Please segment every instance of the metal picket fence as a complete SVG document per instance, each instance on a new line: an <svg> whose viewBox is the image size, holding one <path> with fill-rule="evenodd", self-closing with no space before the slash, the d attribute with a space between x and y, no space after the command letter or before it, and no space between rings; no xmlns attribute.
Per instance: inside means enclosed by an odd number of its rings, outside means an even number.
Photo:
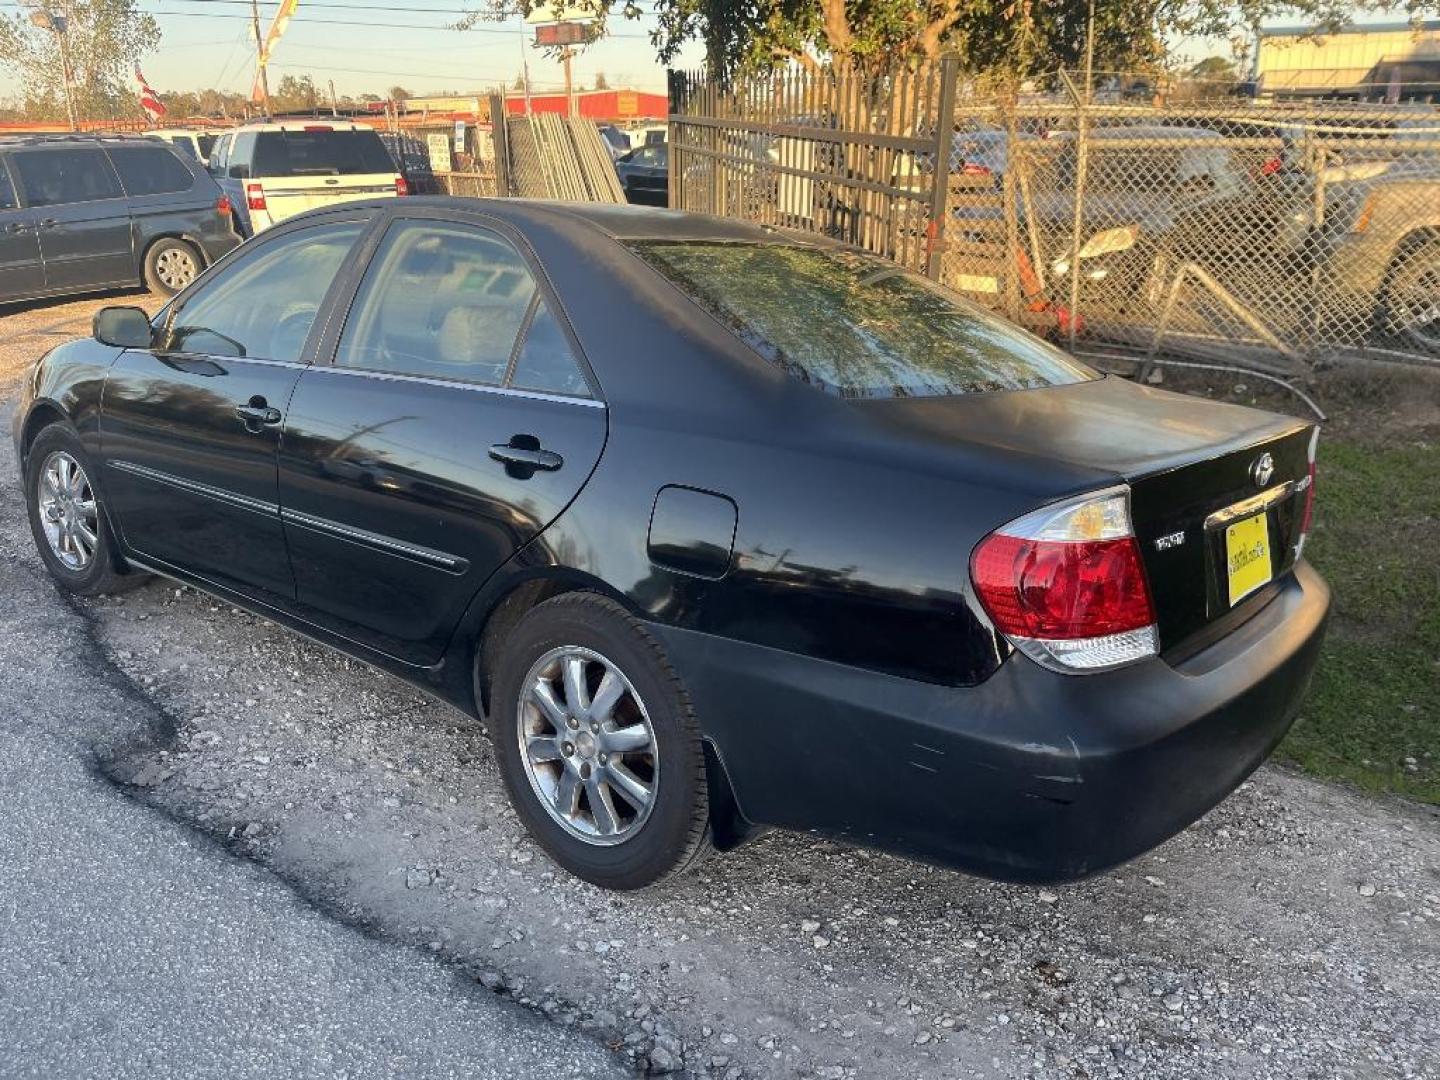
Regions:
<svg viewBox="0 0 1440 1080"><path fill-rule="evenodd" d="M776 73L721 85L700 75L671 73L670 205L828 235L926 272L1030 328L1078 348L1121 350L1140 359L1186 353L1287 372L1361 355L1440 363L1440 112L1431 106L1258 103L1226 100L1167 106L1093 103L1062 72L1051 91L1020 96L983 94L946 61L930 69L870 79L825 71Z"/></svg>

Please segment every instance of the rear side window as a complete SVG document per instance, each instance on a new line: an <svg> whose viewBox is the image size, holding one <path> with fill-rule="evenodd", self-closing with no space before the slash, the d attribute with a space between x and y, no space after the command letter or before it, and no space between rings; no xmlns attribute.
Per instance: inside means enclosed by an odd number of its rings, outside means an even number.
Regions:
<svg viewBox="0 0 1440 1080"><path fill-rule="evenodd" d="M195 146L189 136L171 136L169 140L173 145L188 157L195 158Z"/></svg>
<svg viewBox="0 0 1440 1080"><path fill-rule="evenodd" d="M743 243L635 243L632 249L763 356L802 381L844 397L869 398L952 395L1063 385L1093 379L1096 374L1056 349L922 277L877 259L842 251L779 244Z"/></svg>
<svg viewBox="0 0 1440 1080"><path fill-rule="evenodd" d="M251 175L258 177L286 177L379 174L393 174L397 168L376 132L369 130L333 130L261 131L256 138Z"/></svg>
<svg viewBox="0 0 1440 1080"><path fill-rule="evenodd" d="M207 159L216 141L216 136L208 134L199 134L194 137L198 144L200 155Z"/></svg>
<svg viewBox="0 0 1440 1080"><path fill-rule="evenodd" d="M56 148L21 152L12 155L12 164L28 205L34 207L51 206L123 197L123 193L117 176L104 152L98 148Z"/></svg>
<svg viewBox="0 0 1440 1080"><path fill-rule="evenodd" d="M125 189L132 197L188 191L194 184L195 179L189 168L170 150L160 147L132 146L118 146L109 149L108 153L119 174Z"/></svg>
<svg viewBox="0 0 1440 1080"><path fill-rule="evenodd" d="M3 159L0 159L0 211L15 209L18 205L13 185L6 165Z"/></svg>
<svg viewBox="0 0 1440 1080"><path fill-rule="evenodd" d="M334 360L338 366L498 385L504 383L515 344L535 292L535 284L520 254L503 238L485 229L446 223L401 220L391 227L375 256L354 301Z"/></svg>
<svg viewBox="0 0 1440 1080"><path fill-rule="evenodd" d="M580 397L591 397L590 387L572 351L568 339L546 303L539 300L507 384L516 388Z"/></svg>

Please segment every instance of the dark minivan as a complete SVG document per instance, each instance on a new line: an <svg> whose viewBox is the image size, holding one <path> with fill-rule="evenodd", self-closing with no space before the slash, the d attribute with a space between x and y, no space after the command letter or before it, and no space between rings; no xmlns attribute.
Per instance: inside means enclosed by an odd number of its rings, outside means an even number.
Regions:
<svg viewBox="0 0 1440 1080"><path fill-rule="evenodd" d="M0 303L137 286L143 281L154 291L170 296L189 284L203 269L239 243L230 203L203 167L155 139L137 136L41 135L0 139Z"/></svg>

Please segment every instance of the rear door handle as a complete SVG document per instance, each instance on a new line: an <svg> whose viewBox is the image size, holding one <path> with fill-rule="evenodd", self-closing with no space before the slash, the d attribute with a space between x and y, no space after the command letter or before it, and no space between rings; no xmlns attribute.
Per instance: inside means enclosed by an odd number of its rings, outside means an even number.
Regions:
<svg viewBox="0 0 1440 1080"><path fill-rule="evenodd" d="M46 218L39 221L39 226L42 228L48 229L56 227L60 222L56 219L52 218Z"/></svg>
<svg viewBox="0 0 1440 1080"><path fill-rule="evenodd" d="M261 426L275 425L281 422L282 414L277 408L254 404L236 406L235 415L245 422L247 429L256 430Z"/></svg>
<svg viewBox="0 0 1440 1080"><path fill-rule="evenodd" d="M489 448L489 457L519 470L557 471L563 466L563 457L557 453L541 448L533 448L508 444L495 444Z"/></svg>

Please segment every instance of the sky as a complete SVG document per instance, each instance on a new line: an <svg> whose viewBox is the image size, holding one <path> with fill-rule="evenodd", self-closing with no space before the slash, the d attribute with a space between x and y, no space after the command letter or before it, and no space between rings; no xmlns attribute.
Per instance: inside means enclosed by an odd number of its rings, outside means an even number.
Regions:
<svg viewBox="0 0 1440 1080"><path fill-rule="evenodd" d="M511 82L527 59L532 87L541 91L563 87L561 65L531 45L534 33L517 15L464 32L449 28L466 10L465 0L413 0L405 7L379 0L300 0L298 12L277 47L270 65L272 88L287 74L311 74L322 90L332 78L337 94L383 93L397 84L416 94L480 91ZM141 62L148 81L159 91L215 89L249 94L253 75L254 44L251 37L249 0L136 0L140 9L155 16L163 32L160 47ZM665 92L665 73L648 38L655 18L631 22L615 16L609 37L586 48L572 64L577 86L590 87L597 72L603 72L611 86ZM1190 58L1229 53L1226 42L1178 42L1177 53ZM691 41L676 60L676 67L700 67L704 50ZM13 96L18 88L11 73L0 71L0 98ZM267 29L277 5L273 2L260 3L262 27ZM18 9L17 0L0 0L0 9Z"/></svg>
<svg viewBox="0 0 1440 1080"><path fill-rule="evenodd" d="M273 88L285 74L311 74L321 89L332 78L337 94L383 93L397 84L416 94L487 90L514 79L526 55L532 87L542 90L564 86L560 64L532 46L534 31L517 16L462 32L448 28L467 10L464 0L416 0L404 6L377 0L300 0L298 11L270 59L270 83ZM255 68L248 0L137 0L138 8L155 16L163 34L159 49L142 59L145 77L158 92L212 88L249 94ZM571 64L577 86L592 86L596 72L603 72L610 85L665 92L665 68L657 62L649 37L654 18L631 22L617 17L611 20L612 36L586 48ZM692 42L678 62L681 67L700 66L704 52ZM11 96L17 89L13 76L0 71L0 96ZM277 4L260 3L262 31L267 30ZM16 8L12 0L0 8Z"/></svg>

